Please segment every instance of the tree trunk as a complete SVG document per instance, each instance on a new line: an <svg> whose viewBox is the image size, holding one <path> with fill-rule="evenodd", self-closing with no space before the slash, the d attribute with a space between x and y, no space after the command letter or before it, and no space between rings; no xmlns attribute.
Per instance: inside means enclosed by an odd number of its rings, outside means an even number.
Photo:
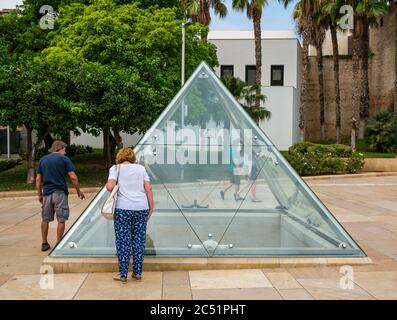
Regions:
<svg viewBox="0 0 397 320"><path fill-rule="evenodd" d="M395 51L394 49L395 57L395 86L394 90L395 95L394 104L394 116L397 122L397 1L394 5L394 10L395 18L394 16L395 30Z"/></svg>
<svg viewBox="0 0 397 320"><path fill-rule="evenodd" d="M109 169L111 166L112 161L111 160L111 152L110 133L110 129L108 128L104 128L102 129L103 133L103 156L105 167L105 168Z"/></svg>
<svg viewBox="0 0 397 320"><path fill-rule="evenodd" d="M253 9L254 36L255 38L255 52L256 68L255 79L256 89L256 93L258 97L261 95L262 77L262 50L261 27L261 13L258 9ZM258 99L257 98L255 106L260 108L260 99Z"/></svg>
<svg viewBox="0 0 397 320"><path fill-rule="evenodd" d="M361 37L360 54L361 61L360 66L361 85L360 102L360 117L359 134L358 132L359 139L364 139L365 128L366 126L366 121L369 116L369 23L367 19L364 19L363 24L363 33Z"/></svg>
<svg viewBox="0 0 397 320"><path fill-rule="evenodd" d="M356 149L356 145L357 113L360 109L360 94L361 78L359 75L357 79L357 77L360 67L360 42L359 38L356 33L356 28L353 35L353 79L355 79L353 86L352 102L351 125L351 146L354 152Z"/></svg>
<svg viewBox="0 0 397 320"><path fill-rule="evenodd" d="M302 65L302 70L301 91L300 100L299 119L300 141L305 141L305 134L306 116L305 111L306 113L306 105L308 90L307 91L309 72L309 31L307 26L305 26L302 33L303 39Z"/></svg>
<svg viewBox="0 0 397 320"><path fill-rule="evenodd" d="M64 141L69 147L71 144L71 134L69 130L68 132L62 135L62 141Z"/></svg>
<svg viewBox="0 0 397 320"><path fill-rule="evenodd" d="M335 27L331 26L330 30L331 30L332 43L333 49L333 53L334 75L334 86L335 102L336 124L336 144L342 144L341 127L341 108L340 85L340 76L339 69L340 71L339 62L339 52L337 35L337 31Z"/></svg>
<svg viewBox="0 0 397 320"><path fill-rule="evenodd" d="M25 124L25 126L27 133L27 170L28 168L27 177L27 184L34 184L35 182L36 171L35 170L35 156L36 150L40 147L43 142L44 138L48 135L48 128L46 128L44 132L39 136L35 144L33 144L32 133L33 133L33 129L29 124Z"/></svg>
<svg viewBox="0 0 397 320"><path fill-rule="evenodd" d="M322 47L323 43L320 41L321 42L316 45L317 54L317 58L316 56L317 62L318 71L319 93L320 115L320 140L323 141L325 140L325 110L324 89L324 85L323 64L323 52Z"/></svg>
<svg viewBox="0 0 397 320"><path fill-rule="evenodd" d="M109 128L109 132L110 148L110 155L109 159L111 164L113 164L115 163L115 159L116 149L117 145L115 137L114 137Z"/></svg>
<svg viewBox="0 0 397 320"><path fill-rule="evenodd" d="M51 148L52 144L54 141L54 140L49 132L44 138L44 140L45 146L47 150Z"/></svg>
<svg viewBox="0 0 397 320"><path fill-rule="evenodd" d="M201 18L199 22L200 23L205 26L209 27L211 21L210 16L210 9L207 3L204 3L204 7L203 10L204 14ZM201 39L203 42L207 42L208 40L208 32L201 32Z"/></svg>
<svg viewBox="0 0 397 320"><path fill-rule="evenodd" d="M32 135L33 129L30 125L26 124L25 124L27 139L27 149L26 153L27 159L27 170L28 168L26 184L30 184L34 183L35 178L34 157Z"/></svg>
<svg viewBox="0 0 397 320"><path fill-rule="evenodd" d="M115 141L116 142L117 150L121 150L119 149L123 148L123 144L122 137L121 137L119 129L116 127L114 127L112 128Z"/></svg>

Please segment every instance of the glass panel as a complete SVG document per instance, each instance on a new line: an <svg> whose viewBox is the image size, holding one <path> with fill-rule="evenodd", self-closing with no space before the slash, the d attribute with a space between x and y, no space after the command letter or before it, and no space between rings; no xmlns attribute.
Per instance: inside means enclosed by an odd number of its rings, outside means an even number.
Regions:
<svg viewBox="0 0 397 320"><path fill-rule="evenodd" d="M234 216L215 252L216 255L305 255L309 256L316 255L362 255L361 251L338 224L334 218L301 180L296 178L277 150L273 148L254 147L252 157L261 168L253 181L247 183L250 189L245 196L241 206ZM274 196L275 201L269 201L269 193Z"/></svg>
<svg viewBox="0 0 397 320"><path fill-rule="evenodd" d="M362 256L363 252L285 160L262 131L249 117L206 64L202 63L186 84L135 148L138 162L144 166L150 176L154 191L155 211L148 226L146 254L160 256L246 256L317 255ZM53 256L106 256L115 255L113 222L105 220L100 213L100 208L109 194L102 190L51 254Z"/></svg>

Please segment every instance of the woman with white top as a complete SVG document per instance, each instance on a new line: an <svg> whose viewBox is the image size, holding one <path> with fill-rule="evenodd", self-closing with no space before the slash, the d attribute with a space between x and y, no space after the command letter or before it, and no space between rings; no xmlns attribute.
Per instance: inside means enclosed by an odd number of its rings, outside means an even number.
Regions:
<svg viewBox="0 0 397 320"><path fill-rule="evenodd" d="M114 276L114 280L126 283L128 275L128 269L132 250L133 257L133 266L132 279L141 280L142 268L144 257L146 234L146 226L153 212L154 204L152 188L150 183L150 179L146 171L144 166L137 164L135 155L132 149L128 148L121 148L117 154L116 159L116 165L110 168L109 177L106 186L107 190L111 192L117 183L119 187L114 220L116 248L119 266L119 274Z"/></svg>

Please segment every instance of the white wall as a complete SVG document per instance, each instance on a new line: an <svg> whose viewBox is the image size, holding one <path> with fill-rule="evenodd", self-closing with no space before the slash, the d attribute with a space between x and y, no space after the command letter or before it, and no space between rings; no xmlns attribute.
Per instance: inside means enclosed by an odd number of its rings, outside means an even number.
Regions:
<svg viewBox="0 0 397 320"><path fill-rule="evenodd" d="M260 126L279 150L287 150L290 146L299 141L299 113L301 77L301 62L302 54L301 45L297 38L262 39L262 76L263 92L267 97L266 108L272 112L272 116L269 120L265 120ZM230 32L226 32L224 37L225 39L212 39L216 36L209 37L209 41L216 45L219 65L234 65L234 76L239 78L245 81L245 65L255 65L255 46L254 39L232 39ZM284 65L284 86L270 86L271 82L271 65ZM220 67L214 69L219 77L220 74Z"/></svg>
<svg viewBox="0 0 397 320"><path fill-rule="evenodd" d="M102 133L97 137L94 136L90 134L81 132L83 133L79 136L76 136L72 133L71 140L71 144L89 145L93 147L94 148L103 148L103 140ZM129 135L125 133L121 133L122 138L124 147L130 147L138 142L141 136L139 134Z"/></svg>
<svg viewBox="0 0 397 320"><path fill-rule="evenodd" d="M279 150L287 150L288 148L299 140L299 126L298 128L299 105L297 99L297 90L292 87L263 87L263 92L268 98L265 106L272 114L270 119L262 122L260 126L269 138Z"/></svg>
<svg viewBox="0 0 397 320"><path fill-rule="evenodd" d="M298 57L300 49L300 45L297 39L266 39L262 41L262 84L265 86L270 86L271 78L271 65L284 65L284 85L297 88L298 84L298 65L300 65L300 59L298 62ZM226 40L209 40L217 46L217 53L219 65L234 65L234 76L239 78L245 82L245 65L255 65L255 44L253 39L238 39L234 40L228 39ZM220 66L214 69L220 75Z"/></svg>

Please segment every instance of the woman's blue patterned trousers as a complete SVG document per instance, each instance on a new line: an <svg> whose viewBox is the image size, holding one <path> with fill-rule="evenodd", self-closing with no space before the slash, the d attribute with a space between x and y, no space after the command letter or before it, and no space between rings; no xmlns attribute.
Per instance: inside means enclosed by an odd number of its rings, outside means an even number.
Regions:
<svg viewBox="0 0 397 320"><path fill-rule="evenodd" d="M146 228L147 224L146 221L149 211L149 210L136 211L120 209L116 208L115 213L115 219L114 223L117 255L119 264L119 272L121 278L127 278L131 254L132 250L133 262L133 273L136 275L141 275L144 256L146 237Z"/></svg>

